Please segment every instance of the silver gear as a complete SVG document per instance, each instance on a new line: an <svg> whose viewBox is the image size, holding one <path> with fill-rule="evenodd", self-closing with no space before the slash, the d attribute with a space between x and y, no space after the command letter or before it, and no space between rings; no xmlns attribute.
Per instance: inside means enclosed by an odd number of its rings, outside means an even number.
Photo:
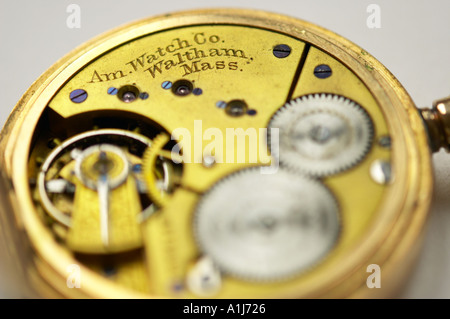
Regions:
<svg viewBox="0 0 450 319"><path fill-rule="evenodd" d="M247 169L231 175L220 182L205 194L198 204L194 219L194 235L202 253L211 258L222 272L246 280L267 281L282 280L299 274L317 263L335 246L340 230L338 203L329 190L319 181L298 174L294 174L280 167L276 174L261 174L258 169Z"/></svg>
<svg viewBox="0 0 450 319"><path fill-rule="evenodd" d="M278 157L281 164L290 168L315 177L322 177L338 173L350 168L362 160L370 148L373 136L373 125L371 119L364 109L353 101L339 95L325 94L313 94L292 100L276 112L269 124L269 129L279 128L279 147L274 147L274 140L269 139L268 143L274 157Z"/></svg>

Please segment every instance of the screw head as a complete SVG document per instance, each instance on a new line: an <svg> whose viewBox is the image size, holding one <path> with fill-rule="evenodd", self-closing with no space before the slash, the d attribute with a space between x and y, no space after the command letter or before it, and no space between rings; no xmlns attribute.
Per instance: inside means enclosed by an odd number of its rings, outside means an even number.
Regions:
<svg viewBox="0 0 450 319"><path fill-rule="evenodd" d="M118 89L114 87L110 87L107 92L108 94L112 95L116 95L118 93Z"/></svg>
<svg viewBox="0 0 450 319"><path fill-rule="evenodd" d="M248 107L244 100L233 100L229 102L228 102L225 108L225 112L229 115L233 117L238 117L243 115L246 114Z"/></svg>
<svg viewBox="0 0 450 319"><path fill-rule="evenodd" d="M76 89L70 93L70 100L75 103L80 103L84 102L87 98L87 93L85 90L81 89Z"/></svg>
<svg viewBox="0 0 450 319"><path fill-rule="evenodd" d="M384 136L380 137L379 141L378 139L378 144L382 147L388 149L391 147L391 142L392 144L391 137L387 135Z"/></svg>
<svg viewBox="0 0 450 319"><path fill-rule="evenodd" d="M167 89L166 90L171 88L172 86L172 82L170 81L164 81L161 86L163 89Z"/></svg>
<svg viewBox="0 0 450 319"><path fill-rule="evenodd" d="M315 67L314 71L314 75L318 78L323 79L330 77L332 75L332 71L330 67L327 65L323 64Z"/></svg>
<svg viewBox="0 0 450 319"><path fill-rule="evenodd" d="M284 58L290 55L291 51L291 49L288 45L284 44L278 44L280 45L276 45L273 49L273 53L275 57L280 58Z"/></svg>
<svg viewBox="0 0 450 319"><path fill-rule="evenodd" d="M224 101L218 101L216 104L217 107L223 109L226 107L227 103Z"/></svg>
<svg viewBox="0 0 450 319"><path fill-rule="evenodd" d="M150 95L146 92L142 92L140 95L140 98L143 100L147 99L149 96Z"/></svg>
<svg viewBox="0 0 450 319"><path fill-rule="evenodd" d="M197 96L202 94L203 92L201 88L196 88L195 89L194 88L192 92L194 95L198 95Z"/></svg>
<svg viewBox="0 0 450 319"><path fill-rule="evenodd" d="M172 286L172 291L177 292L179 292L183 290L184 288L184 286L182 282L175 282Z"/></svg>

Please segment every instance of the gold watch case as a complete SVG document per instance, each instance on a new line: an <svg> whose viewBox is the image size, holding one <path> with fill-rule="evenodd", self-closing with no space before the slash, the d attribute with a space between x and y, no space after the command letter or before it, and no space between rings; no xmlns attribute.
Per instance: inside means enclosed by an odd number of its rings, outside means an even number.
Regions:
<svg viewBox="0 0 450 319"><path fill-rule="evenodd" d="M131 23L93 39L57 62L32 85L15 107L2 131L1 142L1 212L2 256L13 283L26 297L99 298L256 298L366 298L395 296L405 279L419 249L432 194L432 168L426 127L411 98L391 73L367 52L340 36L307 22L278 14L240 9L208 9L164 15ZM253 209L251 198L261 199L262 207L271 207L256 192L260 178L274 178L274 187L268 194L276 193L285 184L269 174L247 174L259 167L272 166L277 161L265 138L257 137L257 148L267 150L250 161L250 143L246 147L244 161L221 162L216 159L230 151L227 145L223 152L216 147L213 159L201 156L211 141L204 132L214 128L225 135L228 129L266 129L275 123L279 112L297 110L284 121L302 111L303 102L308 99L319 105L344 100L355 105L361 117L367 120L367 134L359 130L351 138L367 135L368 146L348 164L334 170L322 171L321 163L311 168L286 162L281 148L279 171L286 173L286 189L304 179L321 185L330 192L338 210L336 236L324 254L307 265L292 259L295 251L287 237L282 245L274 238L273 256L284 257L257 273L257 246L247 252L249 260L238 264L227 263L240 251L236 239L228 234L230 245L209 247L216 238L196 224L214 217L205 208L230 206L242 200L242 214ZM191 153L190 161L183 157L182 163L167 162L174 142L180 142L179 128L202 135L200 153L183 137L181 144L185 154ZM381 269L382 287L373 287L368 282L373 264ZM209 287L201 286L202 268L216 280ZM233 191L246 184L245 173L256 181L235 197ZM69 195L45 195L52 186L58 192L67 192L69 185L76 188ZM79 287L70 284L74 264L81 278ZM162 192L159 179L168 175L170 169L171 184ZM284 219L276 235L288 233L289 222ZM248 224L244 224L243 239L253 240ZM108 182L101 182L103 169L108 170ZM66 181L48 184L53 175ZM140 171L133 178L128 164ZM229 231L217 227L217 238ZM144 181L142 192L133 179ZM290 262L297 271L283 270ZM336 115L332 105L325 113ZM102 198L107 200L102 216ZM266 224L267 233L271 233L272 226ZM199 133L196 120L202 123ZM113 185L114 178L123 180Z"/></svg>

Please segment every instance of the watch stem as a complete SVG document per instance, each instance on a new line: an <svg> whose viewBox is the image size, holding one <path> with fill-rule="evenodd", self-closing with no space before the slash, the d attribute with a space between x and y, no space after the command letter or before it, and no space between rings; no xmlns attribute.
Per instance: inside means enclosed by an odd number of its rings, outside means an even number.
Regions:
<svg viewBox="0 0 450 319"><path fill-rule="evenodd" d="M429 143L432 151L436 152L440 150L440 148L444 148L448 151L450 151L450 96L445 98L441 99L434 102L432 108L426 108L420 109L420 113L426 125L428 133L429 139Z"/></svg>

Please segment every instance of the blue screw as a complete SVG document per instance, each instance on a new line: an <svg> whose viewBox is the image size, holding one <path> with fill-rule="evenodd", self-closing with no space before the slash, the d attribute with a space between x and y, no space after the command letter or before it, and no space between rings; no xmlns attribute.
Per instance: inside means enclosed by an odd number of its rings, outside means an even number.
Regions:
<svg viewBox="0 0 450 319"><path fill-rule="evenodd" d="M112 95L116 95L118 93L118 89L114 87L110 87L107 92L108 92L108 94Z"/></svg>
<svg viewBox="0 0 450 319"><path fill-rule="evenodd" d="M201 88L196 88L193 90L193 94L196 95L201 95L203 91L202 90Z"/></svg>
<svg viewBox="0 0 450 319"><path fill-rule="evenodd" d="M256 115L257 111L253 109L251 109L247 111L247 114L252 116L255 115Z"/></svg>
<svg viewBox="0 0 450 319"><path fill-rule="evenodd" d="M168 90L166 89L170 89L172 86L172 82L168 81L164 81L162 84L162 88Z"/></svg>
<svg viewBox="0 0 450 319"><path fill-rule="evenodd" d="M224 101L218 101L216 104L216 105L218 108L222 108L222 109L226 107L227 103Z"/></svg>
<svg viewBox="0 0 450 319"><path fill-rule="evenodd" d="M142 171L142 165L140 164L134 164L132 168L133 172L138 173Z"/></svg>
<svg viewBox="0 0 450 319"><path fill-rule="evenodd" d="M273 54L278 58L284 58L290 55L291 51L291 49L288 45L282 44L278 45L276 45L273 49Z"/></svg>
<svg viewBox="0 0 450 319"><path fill-rule="evenodd" d="M149 96L150 95L146 92L142 92L140 95L140 98L143 100L147 99Z"/></svg>
<svg viewBox="0 0 450 319"><path fill-rule="evenodd" d="M388 150L391 146L392 140L391 142L391 137L385 135L380 138L378 142L380 146L385 147L383 148L388 148Z"/></svg>
<svg viewBox="0 0 450 319"><path fill-rule="evenodd" d="M70 100L75 103L80 103L84 102L87 98L87 94L88 95L86 91L82 89L76 89L70 93Z"/></svg>
<svg viewBox="0 0 450 319"><path fill-rule="evenodd" d="M172 285L172 290L175 292L179 292L183 290L183 284L181 282L177 282Z"/></svg>
<svg viewBox="0 0 450 319"><path fill-rule="evenodd" d="M314 71L314 75L318 78L323 79L330 77L332 75L332 71L330 67L327 65L323 64L315 67Z"/></svg>

